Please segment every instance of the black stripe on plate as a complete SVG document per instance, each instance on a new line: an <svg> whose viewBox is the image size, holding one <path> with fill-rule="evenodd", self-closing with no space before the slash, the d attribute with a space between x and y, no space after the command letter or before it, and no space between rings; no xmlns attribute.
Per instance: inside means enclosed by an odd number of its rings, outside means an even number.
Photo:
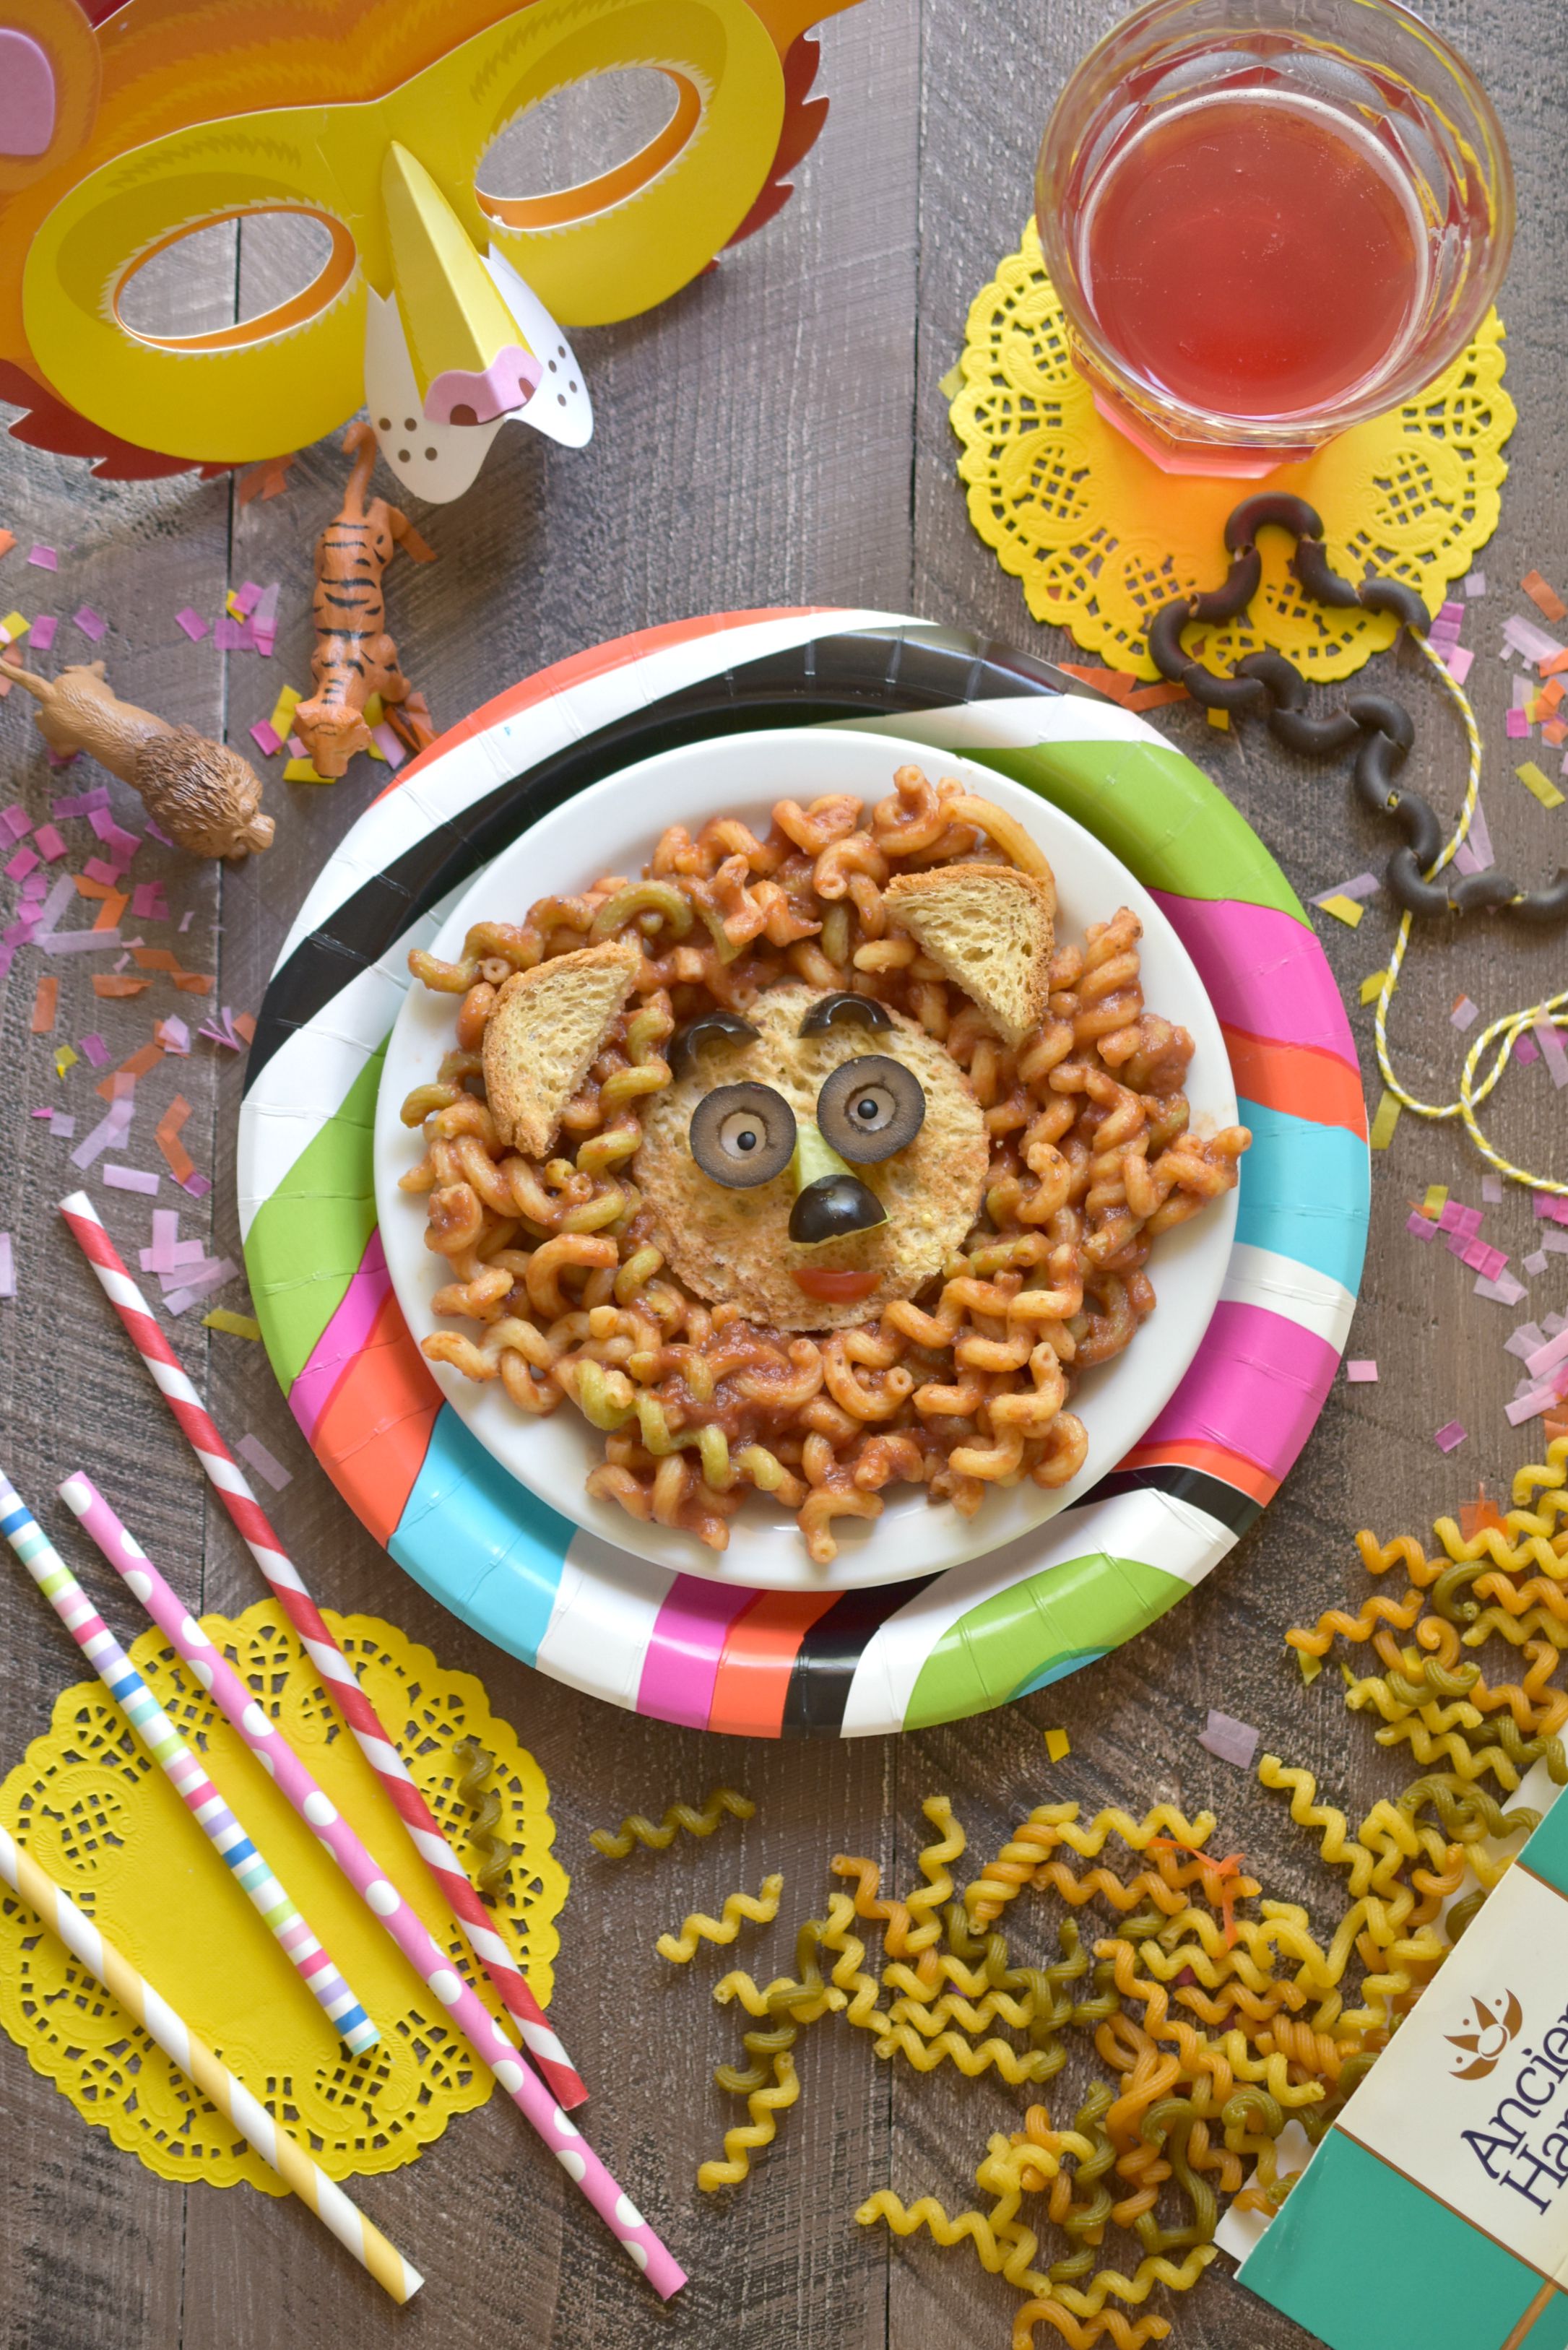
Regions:
<svg viewBox="0 0 1568 2350"><path fill-rule="evenodd" d="M736 666L631 712L503 783L421 839L336 909L275 973L265 996L245 1071L246 1089L294 1031L308 1024L357 974L385 954L420 917L510 845L523 831L589 785L657 753L732 733L953 706L970 700L1092 692L1065 672L972 632L918 624L831 633Z"/></svg>
<svg viewBox="0 0 1568 2350"><path fill-rule="evenodd" d="M780 1732L786 1737L840 1731L856 1668L871 1638L885 1622L938 1579L929 1575L901 1582L848 1591L809 1628L794 1659L785 1698Z"/></svg>
<svg viewBox="0 0 1568 2350"><path fill-rule="evenodd" d="M1246 1492L1199 1469L1174 1464L1155 1464L1115 1471L1101 1480L1075 1507L1091 1507L1116 1495L1141 1490L1157 1490L1192 1505L1239 1536L1245 1533L1262 1513L1262 1504Z"/></svg>

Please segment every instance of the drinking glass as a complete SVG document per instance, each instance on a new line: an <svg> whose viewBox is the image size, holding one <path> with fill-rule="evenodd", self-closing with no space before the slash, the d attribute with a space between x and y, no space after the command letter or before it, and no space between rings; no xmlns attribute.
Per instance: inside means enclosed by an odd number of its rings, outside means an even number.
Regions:
<svg viewBox="0 0 1568 2350"><path fill-rule="evenodd" d="M1508 146L1491 104L1461 56L1399 0L1150 0L1112 28L1071 75L1044 132L1036 171L1036 217L1046 265L1063 303L1075 361L1105 414L1168 472L1258 476L1412 395L1452 362L1485 315L1506 267L1515 217Z"/></svg>

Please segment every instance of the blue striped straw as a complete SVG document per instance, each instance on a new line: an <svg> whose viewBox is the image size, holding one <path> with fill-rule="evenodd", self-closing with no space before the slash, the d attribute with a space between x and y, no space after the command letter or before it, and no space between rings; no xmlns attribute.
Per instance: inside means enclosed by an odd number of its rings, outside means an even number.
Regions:
<svg viewBox="0 0 1568 2350"><path fill-rule="evenodd" d="M149 1687L99 1617L84 1590L43 1533L5 1475L0 1471L0 1530L120 1709L146 1752L163 1771L317 2000L352 2056L378 2043L380 2033L195 1755L179 1735Z"/></svg>

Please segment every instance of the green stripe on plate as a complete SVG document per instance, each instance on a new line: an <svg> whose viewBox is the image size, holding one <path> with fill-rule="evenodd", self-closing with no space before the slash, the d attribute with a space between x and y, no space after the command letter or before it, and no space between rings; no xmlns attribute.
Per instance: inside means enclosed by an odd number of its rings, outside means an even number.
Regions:
<svg viewBox="0 0 1568 2350"><path fill-rule="evenodd" d="M966 744L964 755L1042 795L1096 836L1146 887L1203 900L1233 899L1282 911L1306 925L1306 914L1273 858L1240 813L1190 760L1173 747L1160 743L1049 742L1022 750Z"/></svg>
<svg viewBox="0 0 1568 2350"><path fill-rule="evenodd" d="M1185 1596L1190 1586L1181 1578L1136 1561L1096 1552L1061 1563L995 1595L958 1619L940 1638L919 1672L904 1718L906 1731L962 1718L1006 1702L1024 1681L1040 1677L1054 1662L1087 1651L1105 1652L1135 1637Z"/></svg>
<svg viewBox="0 0 1568 2350"><path fill-rule="evenodd" d="M372 1173L372 1138L377 1099L386 1045L381 1046L364 1066L341 1105L258 1210L245 1244L246 1271L273 1367L286 1392L299 1375L348 1290L377 1221Z"/></svg>

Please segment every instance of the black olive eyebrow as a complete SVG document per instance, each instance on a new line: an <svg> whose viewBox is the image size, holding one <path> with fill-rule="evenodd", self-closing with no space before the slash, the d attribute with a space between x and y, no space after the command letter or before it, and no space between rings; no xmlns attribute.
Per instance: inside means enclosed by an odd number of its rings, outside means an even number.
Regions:
<svg viewBox="0 0 1568 2350"><path fill-rule="evenodd" d="M733 1013L716 1007L700 1014L678 1030L668 1049L669 1065L676 1077L684 1077L693 1066L699 1046L718 1036L733 1043L755 1042L761 1033L753 1024Z"/></svg>
<svg viewBox="0 0 1568 2350"><path fill-rule="evenodd" d="M848 992L836 992L819 999L807 1009L799 1032L801 1036L818 1035L838 1024L858 1024L871 1030L885 1031L892 1029L891 1017L886 1007L875 999Z"/></svg>

